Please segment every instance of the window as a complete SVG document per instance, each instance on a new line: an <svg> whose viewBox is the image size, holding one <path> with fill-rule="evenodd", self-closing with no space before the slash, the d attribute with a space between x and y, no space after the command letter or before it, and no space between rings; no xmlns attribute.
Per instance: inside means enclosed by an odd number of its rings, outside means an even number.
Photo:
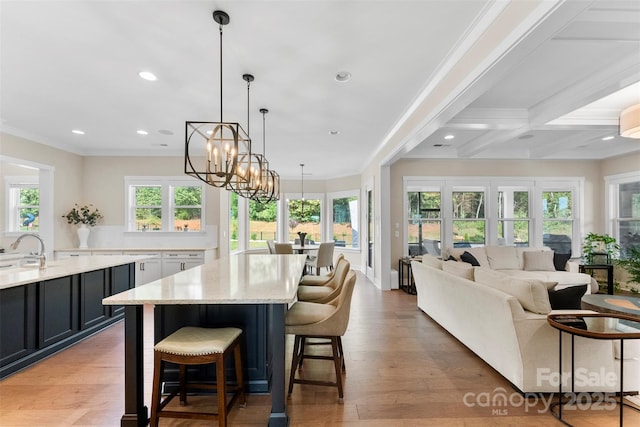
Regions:
<svg viewBox="0 0 640 427"><path fill-rule="evenodd" d="M6 182L7 212L7 222L6 229L10 232L39 232L40 194L38 176L21 176L9 177L5 178Z"/></svg>
<svg viewBox="0 0 640 427"><path fill-rule="evenodd" d="M229 231L230 229L229 238L230 239L229 246L230 252L238 250L238 237L239 229L238 231L239 215L239 196L234 192L229 192Z"/></svg>
<svg viewBox="0 0 640 427"><path fill-rule="evenodd" d="M331 194L329 196L330 201L332 218L331 225L331 235L336 247L340 247L356 249L360 247L359 208L359 199L357 191L347 192Z"/></svg>
<svg viewBox="0 0 640 427"><path fill-rule="evenodd" d="M516 187L498 187L498 243L504 245L529 246L530 221L529 218L529 190Z"/></svg>
<svg viewBox="0 0 640 427"><path fill-rule="evenodd" d="M607 189L609 205L608 208L608 223L611 227L606 231L613 235L617 240L620 247L620 254L621 258L625 258L631 248L640 248L640 174L636 173L625 174L604 178L607 183Z"/></svg>
<svg viewBox="0 0 640 427"><path fill-rule="evenodd" d="M425 245L438 250L434 240L440 240L440 248L491 245L525 246L538 247L545 245L560 253L580 254L580 215L581 199L584 187L584 179L579 177L541 178L503 177L403 177L405 219L405 254L416 255L426 252Z"/></svg>
<svg viewBox="0 0 640 427"><path fill-rule="evenodd" d="M267 248L266 240L277 240L277 201L271 201L267 203L260 203L253 200L249 200L249 248Z"/></svg>
<svg viewBox="0 0 640 427"><path fill-rule="evenodd" d="M471 189L465 191L453 191L452 196L453 222L452 220L454 246L465 246L469 245L480 246L485 244L485 192Z"/></svg>
<svg viewBox="0 0 640 427"><path fill-rule="evenodd" d="M174 177L126 177L125 182L127 198L127 217L128 231L141 232L157 231L172 232L195 232L204 231L204 194L203 185L192 178Z"/></svg>
<svg viewBox="0 0 640 427"><path fill-rule="evenodd" d="M424 244L424 240L433 241L433 245L439 243L441 239L441 195L440 191L410 191L407 193L409 206L408 231L408 240L409 256L421 255L427 251L428 246Z"/></svg>
<svg viewBox="0 0 640 427"><path fill-rule="evenodd" d="M297 199L290 198L288 201L288 227L289 231L288 236L288 241L295 241L298 237L297 233L302 232L306 233L306 237L309 241L318 242L322 242L321 215L322 204L320 199L313 196L303 199L295 198Z"/></svg>

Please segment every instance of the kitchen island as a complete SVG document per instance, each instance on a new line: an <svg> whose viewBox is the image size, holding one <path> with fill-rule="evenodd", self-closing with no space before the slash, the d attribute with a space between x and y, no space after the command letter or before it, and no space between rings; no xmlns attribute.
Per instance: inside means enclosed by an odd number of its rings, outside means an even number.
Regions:
<svg viewBox="0 0 640 427"><path fill-rule="evenodd" d="M124 316L124 309L120 306L103 307L102 298L135 287L135 263L142 257L130 256L95 256L49 262L43 271L36 266L11 267L0 271L0 379L20 370L97 332L119 320Z"/></svg>
<svg viewBox="0 0 640 427"><path fill-rule="evenodd" d="M285 401L285 336L284 317L289 304L295 301L298 286L306 261L306 255L257 255L234 255L199 266L104 299L104 304L125 305L125 412L121 419L121 426L147 426L148 409L144 401L143 305L149 304L155 305L155 343L184 325L213 327L222 326L237 326L244 330L247 362L248 391L270 391L272 396L272 407L269 426L288 426ZM165 378L165 385L172 380Z"/></svg>

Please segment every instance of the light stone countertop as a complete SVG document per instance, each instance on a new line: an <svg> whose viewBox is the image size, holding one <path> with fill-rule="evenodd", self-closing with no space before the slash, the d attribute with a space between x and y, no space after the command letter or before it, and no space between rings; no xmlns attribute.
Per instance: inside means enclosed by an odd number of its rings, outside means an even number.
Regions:
<svg viewBox="0 0 640 427"><path fill-rule="evenodd" d="M306 261L306 255L284 255L242 254L222 258L103 299L104 305L183 304L267 304L290 303L295 301L298 286Z"/></svg>
<svg viewBox="0 0 640 427"><path fill-rule="evenodd" d="M209 247L193 247L183 248L185 247L176 248L140 247L93 247L89 248L65 248L55 249L54 252L93 252L106 251L104 252L113 251L125 251L129 252L144 251L165 252L172 251L199 251L212 250L217 248Z"/></svg>
<svg viewBox="0 0 640 427"><path fill-rule="evenodd" d="M75 257L63 260L47 261L47 268L44 270L39 270L38 265L9 268L0 270L0 289L5 289L26 284L67 276L84 272L97 270L115 266L133 263L139 260L149 258L146 256L130 255L110 256L97 256L87 257Z"/></svg>

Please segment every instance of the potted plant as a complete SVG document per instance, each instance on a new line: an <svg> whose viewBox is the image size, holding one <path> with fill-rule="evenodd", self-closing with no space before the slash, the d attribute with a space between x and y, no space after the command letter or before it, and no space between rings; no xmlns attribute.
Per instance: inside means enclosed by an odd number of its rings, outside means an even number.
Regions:
<svg viewBox="0 0 640 427"><path fill-rule="evenodd" d="M606 234L601 235L591 232L585 237L582 248L582 252L585 264L594 264L597 255L605 255L607 259L607 263L615 259L620 249L615 238Z"/></svg>
<svg viewBox="0 0 640 427"><path fill-rule="evenodd" d="M79 248L88 248L88 238L90 231L87 226L91 227L96 225L99 220L103 218L101 212L96 208L94 209L92 204L81 206L74 204L74 207L66 214L61 216L66 219L68 224L76 224L81 226L77 230L79 241Z"/></svg>

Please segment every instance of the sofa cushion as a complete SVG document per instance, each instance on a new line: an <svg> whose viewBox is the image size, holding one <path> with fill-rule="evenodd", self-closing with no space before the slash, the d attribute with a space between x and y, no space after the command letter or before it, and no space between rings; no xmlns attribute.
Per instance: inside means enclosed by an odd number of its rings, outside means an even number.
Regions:
<svg viewBox="0 0 640 427"><path fill-rule="evenodd" d="M487 246L485 249L490 268L494 270L520 270L521 268L519 259L515 247L511 246Z"/></svg>
<svg viewBox="0 0 640 427"><path fill-rule="evenodd" d="M442 260L432 255L428 254L424 254L422 257L422 263L431 267L442 270L442 266L443 262Z"/></svg>
<svg viewBox="0 0 640 427"><path fill-rule="evenodd" d="M527 251L523 253L524 266L523 264L523 270L528 271L556 271L556 269L553 260L554 255L553 251Z"/></svg>
<svg viewBox="0 0 640 427"><path fill-rule="evenodd" d="M474 267L469 264L465 263L461 263L456 261L444 261L442 264L442 270L451 274L473 281L474 279Z"/></svg>
<svg viewBox="0 0 640 427"><path fill-rule="evenodd" d="M466 251L461 254L460 258L463 262L471 264L473 266L480 266L479 262L478 261L472 254L467 251Z"/></svg>
<svg viewBox="0 0 640 427"><path fill-rule="evenodd" d="M587 289L587 285L573 286L557 290L551 289L548 290L550 305L553 310L581 310L581 300Z"/></svg>
<svg viewBox="0 0 640 427"><path fill-rule="evenodd" d="M474 275L476 282L499 290L515 297L520 303L525 310L540 314L548 314L551 310L547 288L542 281L533 279L519 279L507 276L498 272L482 268L476 268Z"/></svg>
<svg viewBox="0 0 640 427"><path fill-rule="evenodd" d="M554 266L556 271L566 271L566 265L569 260L571 257L571 253L565 254L561 254L554 252L553 260Z"/></svg>

